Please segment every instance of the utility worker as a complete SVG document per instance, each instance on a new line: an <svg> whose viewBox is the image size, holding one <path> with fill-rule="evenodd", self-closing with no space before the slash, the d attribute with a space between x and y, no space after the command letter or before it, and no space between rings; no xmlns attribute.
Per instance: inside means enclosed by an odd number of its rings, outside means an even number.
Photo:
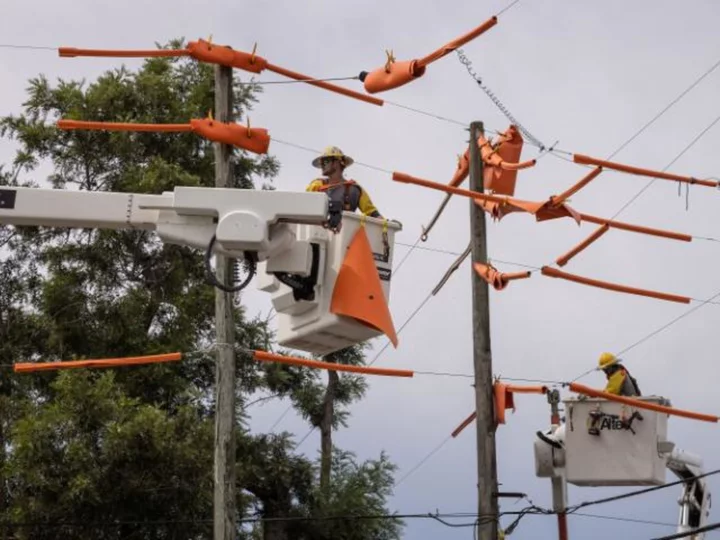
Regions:
<svg viewBox="0 0 720 540"><path fill-rule="evenodd" d="M617 395L630 397L642 395L635 379L624 366L620 365L621 360L617 358L613 354L605 352L600 355L598 362L598 369L603 370L607 378L607 384L604 391Z"/></svg>
<svg viewBox="0 0 720 540"><path fill-rule="evenodd" d="M338 228L342 210L354 212L359 209L364 215L377 218L382 217L366 191L353 180L344 179L344 170L354 163L354 159L344 154L338 147L330 146L325 149L323 153L312 161L313 166L320 169L325 178L316 178L307 186L306 191L325 191L330 199L331 217L334 213L335 220L331 219L331 228Z"/></svg>

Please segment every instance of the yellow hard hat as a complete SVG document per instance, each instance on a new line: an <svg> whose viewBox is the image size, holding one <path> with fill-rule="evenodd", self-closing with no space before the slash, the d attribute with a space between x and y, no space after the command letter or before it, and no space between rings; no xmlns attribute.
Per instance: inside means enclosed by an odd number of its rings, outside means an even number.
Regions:
<svg viewBox="0 0 720 540"><path fill-rule="evenodd" d="M354 160L350 157L344 154L340 148L334 146L326 147L322 154L314 159L312 162L312 166L319 168L321 167L320 163L322 158L329 157L338 158L342 160L344 166L347 167L354 163Z"/></svg>
<svg viewBox="0 0 720 540"><path fill-rule="evenodd" d="M617 359L615 355L611 353L605 352L600 355L598 362L598 369L603 370L615 364L619 363L619 359Z"/></svg>

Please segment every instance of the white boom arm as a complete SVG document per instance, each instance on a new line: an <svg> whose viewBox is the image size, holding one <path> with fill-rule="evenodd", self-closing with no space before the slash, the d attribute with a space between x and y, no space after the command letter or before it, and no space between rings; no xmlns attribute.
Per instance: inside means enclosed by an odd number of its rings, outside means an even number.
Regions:
<svg viewBox="0 0 720 540"><path fill-rule="evenodd" d="M214 251L231 257L242 258L248 251L257 254L257 260L263 260L290 247L294 240L292 231L285 223L323 224L328 218L328 199L325 194L317 193L245 190L220 188L176 187L174 191L156 195L61 190L57 189L0 188L0 224L78 228L125 229L154 230L164 242L206 249L215 237Z"/></svg>
<svg viewBox="0 0 720 540"><path fill-rule="evenodd" d="M677 533L686 533L706 525L711 503L711 496L705 478L693 479L695 477L703 474L703 463L700 458L674 447L667 461L667 466L680 480L689 480L684 486L682 496L678 501L680 508ZM704 540L705 532L686 537L690 540Z"/></svg>

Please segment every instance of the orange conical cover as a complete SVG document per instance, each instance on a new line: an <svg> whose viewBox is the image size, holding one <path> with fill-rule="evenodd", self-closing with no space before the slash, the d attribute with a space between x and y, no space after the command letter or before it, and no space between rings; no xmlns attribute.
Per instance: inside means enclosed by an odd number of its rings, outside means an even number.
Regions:
<svg viewBox="0 0 720 540"><path fill-rule="evenodd" d="M350 244L336 281L331 302L330 311L336 314L346 316L357 320L384 333L397 348L398 340L390 312L386 302L379 276L368 238L364 227L360 227Z"/></svg>

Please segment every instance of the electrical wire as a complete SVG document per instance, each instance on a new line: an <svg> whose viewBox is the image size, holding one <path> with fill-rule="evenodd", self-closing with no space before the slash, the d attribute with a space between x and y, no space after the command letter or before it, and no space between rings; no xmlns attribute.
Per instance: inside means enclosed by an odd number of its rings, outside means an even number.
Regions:
<svg viewBox="0 0 720 540"><path fill-rule="evenodd" d="M580 509L595 505L604 504L638 496L666 489L693 481L720 473L720 468L703 474L688 477L680 480L626 493L585 502L571 506L566 509L566 514L569 515Z"/></svg>
<svg viewBox="0 0 720 540"><path fill-rule="evenodd" d="M689 531L678 533L667 536L659 537L651 540L672 540L684 538L688 538L702 532L708 532L714 530L720 529L720 523L716 523L693 529Z"/></svg>
<svg viewBox="0 0 720 540"><path fill-rule="evenodd" d="M424 457L414 466L397 481L395 482L394 487L396 488L400 486L404 481L416 471L434 455L442 449L452 438L451 436L447 436L443 441L432 450Z"/></svg>

